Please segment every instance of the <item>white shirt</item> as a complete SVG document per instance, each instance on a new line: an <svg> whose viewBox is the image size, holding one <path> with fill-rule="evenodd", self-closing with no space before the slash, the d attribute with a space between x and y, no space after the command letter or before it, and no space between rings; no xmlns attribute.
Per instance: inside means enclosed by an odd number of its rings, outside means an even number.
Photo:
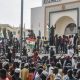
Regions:
<svg viewBox="0 0 80 80"><path fill-rule="evenodd" d="M72 38L74 37L70 38L70 42L73 47L74 43L74 38Z"/></svg>
<svg viewBox="0 0 80 80"><path fill-rule="evenodd" d="M74 49L72 48L73 49L68 49L68 54L71 58L74 53Z"/></svg>
<svg viewBox="0 0 80 80"><path fill-rule="evenodd" d="M52 72L53 67L51 67L53 66L49 67L49 74L53 74L53 70Z"/></svg>
<svg viewBox="0 0 80 80"><path fill-rule="evenodd" d="M55 80L57 79L62 80L62 78L60 74L59 73L55 75Z"/></svg>

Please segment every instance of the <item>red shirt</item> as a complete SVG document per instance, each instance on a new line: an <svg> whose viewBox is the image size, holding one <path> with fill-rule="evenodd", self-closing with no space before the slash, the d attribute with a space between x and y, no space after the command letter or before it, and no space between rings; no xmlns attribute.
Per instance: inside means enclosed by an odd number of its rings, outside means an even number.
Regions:
<svg viewBox="0 0 80 80"><path fill-rule="evenodd" d="M28 80L33 80L34 78L34 73L29 73L29 77Z"/></svg>
<svg viewBox="0 0 80 80"><path fill-rule="evenodd" d="M1 79L0 77L0 80L10 80L8 78L4 79Z"/></svg>

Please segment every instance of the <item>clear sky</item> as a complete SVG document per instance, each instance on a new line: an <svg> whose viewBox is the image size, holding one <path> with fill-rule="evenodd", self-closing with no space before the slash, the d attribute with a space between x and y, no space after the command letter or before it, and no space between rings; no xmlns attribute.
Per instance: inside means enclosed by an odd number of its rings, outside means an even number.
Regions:
<svg viewBox="0 0 80 80"><path fill-rule="evenodd" d="M20 13L21 8L20 10L21 6L20 8L21 4L21 0L0 0L0 24L9 24L13 26L14 25L15 26L19 26L20 24L20 19L21 11ZM30 18L31 20L31 18L30 14L31 16L31 8L33 7L37 7L42 5L42 0L24 0L24 22L26 26L26 28L30 28L31 22Z"/></svg>

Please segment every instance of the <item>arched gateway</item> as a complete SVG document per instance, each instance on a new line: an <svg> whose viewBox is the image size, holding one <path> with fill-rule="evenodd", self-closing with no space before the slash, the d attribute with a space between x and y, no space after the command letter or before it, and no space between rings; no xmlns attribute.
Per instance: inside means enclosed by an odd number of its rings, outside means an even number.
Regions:
<svg viewBox="0 0 80 80"><path fill-rule="evenodd" d="M55 34L62 35L66 35L75 34L77 31L77 27L75 21L71 18L67 16L64 16L60 18L56 21L55 25L56 29L55 30Z"/></svg>

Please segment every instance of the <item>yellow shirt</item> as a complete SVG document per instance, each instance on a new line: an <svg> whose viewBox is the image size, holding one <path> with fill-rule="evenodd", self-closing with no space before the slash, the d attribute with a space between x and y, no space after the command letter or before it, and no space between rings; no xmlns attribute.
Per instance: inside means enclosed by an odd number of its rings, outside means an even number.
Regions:
<svg viewBox="0 0 80 80"><path fill-rule="evenodd" d="M55 75L54 74L50 74L50 80L55 80Z"/></svg>
<svg viewBox="0 0 80 80"><path fill-rule="evenodd" d="M21 71L21 79L24 80L28 80L29 72L29 70L25 68L24 67Z"/></svg>

